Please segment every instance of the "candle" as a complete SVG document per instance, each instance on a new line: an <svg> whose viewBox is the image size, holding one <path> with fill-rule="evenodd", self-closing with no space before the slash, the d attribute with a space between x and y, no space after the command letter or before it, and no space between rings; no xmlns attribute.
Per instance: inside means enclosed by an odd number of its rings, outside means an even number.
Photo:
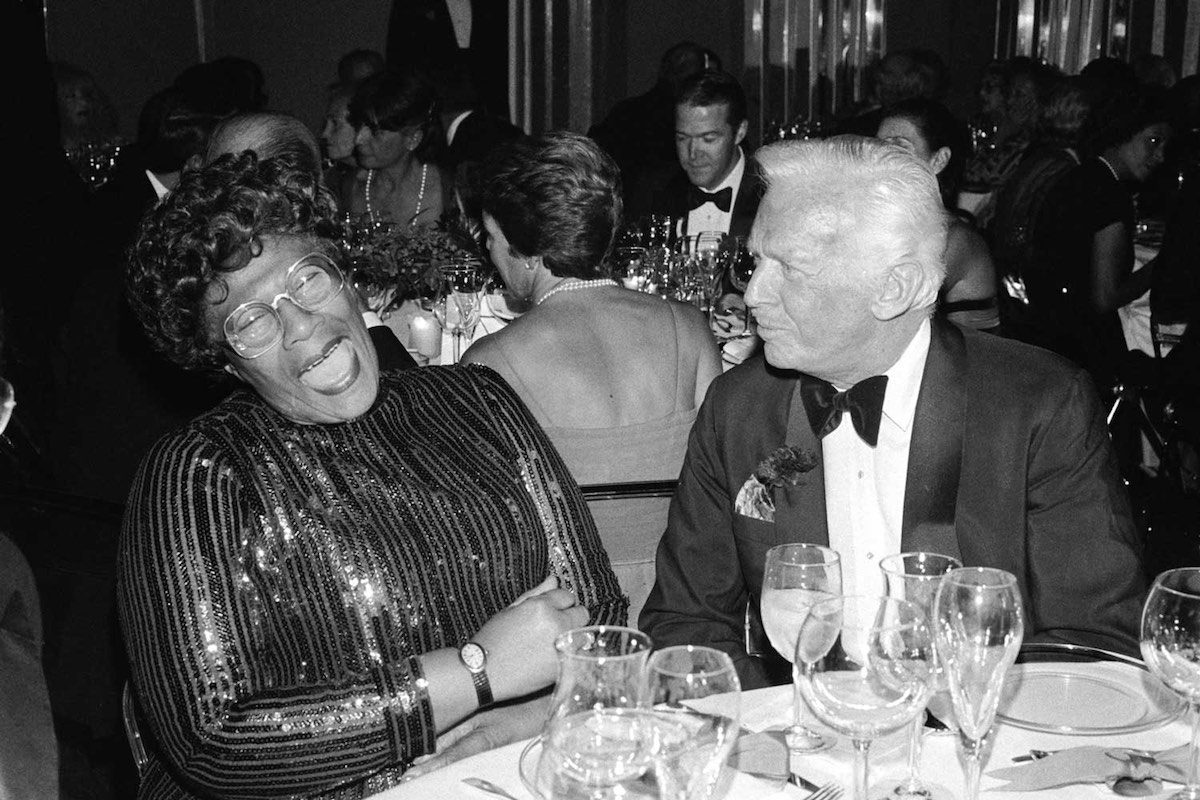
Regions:
<svg viewBox="0 0 1200 800"><path fill-rule="evenodd" d="M440 325L432 318L423 314L416 314L410 321L410 331L409 346L416 350L421 354L432 360L440 356L442 341L442 331Z"/></svg>

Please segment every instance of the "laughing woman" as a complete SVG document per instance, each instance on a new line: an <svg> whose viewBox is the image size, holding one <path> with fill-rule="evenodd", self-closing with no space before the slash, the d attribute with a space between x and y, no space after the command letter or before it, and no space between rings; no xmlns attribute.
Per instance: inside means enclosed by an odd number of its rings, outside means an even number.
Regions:
<svg viewBox="0 0 1200 800"><path fill-rule="evenodd" d="M224 369L247 387L157 444L144 461L132 491L122 534L118 588L121 620L143 727L155 755L139 789L139 798L284 796L357 800L397 782L417 758L436 752L438 736L454 729L457 751L531 736L543 718L532 697L555 679L555 635L588 622L623 622L626 607L577 487L540 429L503 380L479 366L383 373L330 240L332 201L310 172L286 157L261 161L249 154L228 156L189 176L148 216L131 258L130 297L154 345L181 367Z"/></svg>

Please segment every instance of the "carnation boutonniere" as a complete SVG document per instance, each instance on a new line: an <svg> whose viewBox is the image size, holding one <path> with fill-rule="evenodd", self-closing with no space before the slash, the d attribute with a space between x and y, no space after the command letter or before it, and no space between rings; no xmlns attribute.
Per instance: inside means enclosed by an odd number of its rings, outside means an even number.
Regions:
<svg viewBox="0 0 1200 800"><path fill-rule="evenodd" d="M759 463L754 472L745 482L739 491L735 503L735 511L744 516L773 523L775 514L774 491L776 487L797 485L803 482L803 475L816 467L818 463L818 456L813 450L792 446L785 446L777 449Z"/></svg>

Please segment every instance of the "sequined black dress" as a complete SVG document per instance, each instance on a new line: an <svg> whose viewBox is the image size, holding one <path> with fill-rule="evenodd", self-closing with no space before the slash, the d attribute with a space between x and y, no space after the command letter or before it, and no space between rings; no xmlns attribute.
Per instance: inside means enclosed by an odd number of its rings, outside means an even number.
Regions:
<svg viewBox="0 0 1200 800"><path fill-rule="evenodd" d="M435 728L417 654L464 642L489 618L552 572L591 610L591 622L623 622L626 606L578 489L540 428L506 384L486 367L455 367L383 373L378 401L364 417L341 425L298 425L285 420L254 394L243 390L157 444L145 460L133 487L122 536L118 589L120 613L143 723L158 753L140 787L139 798L234 797L304 797L355 800L393 785L413 758L434 750Z"/></svg>

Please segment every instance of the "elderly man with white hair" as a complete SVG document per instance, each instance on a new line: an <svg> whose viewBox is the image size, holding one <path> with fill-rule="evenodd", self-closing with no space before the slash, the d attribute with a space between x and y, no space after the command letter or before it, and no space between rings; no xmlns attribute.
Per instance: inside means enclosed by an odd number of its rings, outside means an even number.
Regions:
<svg viewBox="0 0 1200 800"><path fill-rule="evenodd" d="M1053 354L994 336L977 334L931 317L943 277L946 222L934 174L900 147L848 135L824 141L782 142L757 152L768 184L749 239L758 264L745 296L758 322L766 356L750 360L714 381L694 426L667 528L657 553L657 581L639 621L658 646L687 643L716 646L732 655L746 689L786 680L788 671L767 645L764 659L749 658L745 620L756 617L766 551L777 543L808 542L829 546L841 553L845 593L882 593L881 557L903 551L933 551L1016 575L1027 611L1026 641L1065 641L1136 654L1138 622L1145 589L1139 541L1108 438L1103 412L1086 373Z"/></svg>

